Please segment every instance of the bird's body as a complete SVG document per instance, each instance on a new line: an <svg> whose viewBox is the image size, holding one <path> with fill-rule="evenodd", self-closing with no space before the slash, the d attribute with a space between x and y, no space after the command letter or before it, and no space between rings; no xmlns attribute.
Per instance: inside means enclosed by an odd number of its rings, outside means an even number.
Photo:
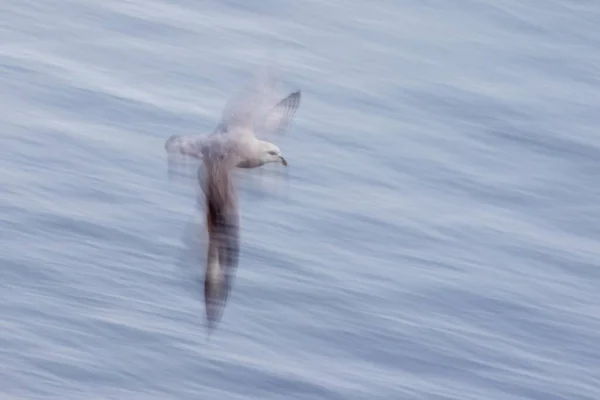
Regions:
<svg viewBox="0 0 600 400"><path fill-rule="evenodd" d="M239 258L239 209L232 171L236 168L256 168L271 162L287 164L278 147L270 142L258 140L255 135L255 131L283 131L292 119L299 104L301 92L297 91L270 106L262 116L257 110L264 111L265 102L263 85L260 92L248 101L237 103L236 107L227 109L221 121L213 133L205 137L189 136L172 136L165 142L165 148L170 155L177 154L202 160L202 187L205 199L208 242L204 288L206 314L209 330L213 329L220 319L234 280Z"/></svg>

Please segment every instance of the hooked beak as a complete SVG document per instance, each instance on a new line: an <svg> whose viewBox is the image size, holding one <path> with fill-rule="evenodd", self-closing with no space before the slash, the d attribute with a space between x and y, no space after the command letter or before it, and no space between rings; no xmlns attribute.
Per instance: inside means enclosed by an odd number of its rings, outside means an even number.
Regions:
<svg viewBox="0 0 600 400"><path fill-rule="evenodd" d="M284 166L287 166L288 164L284 157L280 156L281 162Z"/></svg>

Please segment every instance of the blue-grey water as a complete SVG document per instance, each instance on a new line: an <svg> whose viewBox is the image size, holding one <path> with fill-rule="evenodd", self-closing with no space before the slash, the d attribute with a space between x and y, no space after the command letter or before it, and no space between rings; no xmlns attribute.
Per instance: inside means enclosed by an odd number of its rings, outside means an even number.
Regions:
<svg viewBox="0 0 600 400"><path fill-rule="evenodd" d="M0 398L5 399L515 399L600 399L600 2L579 0L224 1L160 0L3 0L0 4ZM218 330L207 341L202 296L203 263L194 259L193 233L202 231L201 216L196 211L193 187L168 181L164 142L170 135L210 133L226 101L267 61L274 59L288 90L302 89L303 101L289 132L276 140L290 163L286 179L251 179L242 186L242 254L234 288ZM281 176L281 169L269 167L267 176Z"/></svg>

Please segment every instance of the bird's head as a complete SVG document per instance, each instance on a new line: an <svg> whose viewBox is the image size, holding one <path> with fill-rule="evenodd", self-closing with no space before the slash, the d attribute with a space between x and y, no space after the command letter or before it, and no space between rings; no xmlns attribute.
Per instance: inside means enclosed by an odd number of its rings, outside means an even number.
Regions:
<svg viewBox="0 0 600 400"><path fill-rule="evenodd" d="M281 163L285 166L289 165L282 155L281 149L275 145L271 143L267 142L262 142L262 151L261 160L262 164L271 163L275 162L276 163Z"/></svg>

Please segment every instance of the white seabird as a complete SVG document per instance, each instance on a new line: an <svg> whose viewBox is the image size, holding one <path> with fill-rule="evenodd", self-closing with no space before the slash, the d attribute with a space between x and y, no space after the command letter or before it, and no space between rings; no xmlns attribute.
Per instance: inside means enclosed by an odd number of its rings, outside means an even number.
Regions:
<svg viewBox="0 0 600 400"><path fill-rule="evenodd" d="M234 280L239 258L239 207L232 174L234 168L256 168L268 163L278 162L287 167L287 162L278 146L270 142L257 139L255 132L266 133L283 132L293 118L300 102L301 92L297 90L274 104L268 102L274 98L268 95L271 87L263 85L249 96L234 98L225 109L221 121L213 133L205 137L191 136L172 136L165 142L165 148L168 153L188 156L202 161L203 179L202 187L205 198L207 231L209 236L208 243L204 289L206 316L209 332L217 325L220 319Z"/></svg>

